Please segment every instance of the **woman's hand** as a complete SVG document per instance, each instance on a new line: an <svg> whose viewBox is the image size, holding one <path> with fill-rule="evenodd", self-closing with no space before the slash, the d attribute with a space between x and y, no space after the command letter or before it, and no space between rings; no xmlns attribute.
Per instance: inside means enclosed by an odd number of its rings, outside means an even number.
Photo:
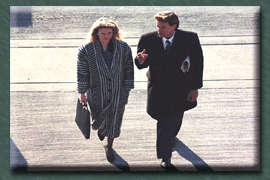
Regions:
<svg viewBox="0 0 270 180"><path fill-rule="evenodd" d="M83 105L87 105L87 103L88 99L86 98L85 94L81 94L80 102L83 103L85 104Z"/></svg>

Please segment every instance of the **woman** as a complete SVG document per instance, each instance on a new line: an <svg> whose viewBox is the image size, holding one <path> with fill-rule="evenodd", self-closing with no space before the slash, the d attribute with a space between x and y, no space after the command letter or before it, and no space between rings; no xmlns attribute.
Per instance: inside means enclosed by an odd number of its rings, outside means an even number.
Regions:
<svg viewBox="0 0 270 180"><path fill-rule="evenodd" d="M107 159L112 162L115 159L112 148L114 138L119 137L125 106L127 103L130 89L134 89L134 70L131 50L127 43L121 41L121 36L118 27L116 23L107 18L100 18L92 26L88 35L87 42L81 46L80 46L77 58L77 73L78 91L81 95L80 101L85 104L88 102L90 107L92 119L94 121L92 125L93 129L98 129L98 136L101 141L107 136L107 144L105 147Z"/></svg>

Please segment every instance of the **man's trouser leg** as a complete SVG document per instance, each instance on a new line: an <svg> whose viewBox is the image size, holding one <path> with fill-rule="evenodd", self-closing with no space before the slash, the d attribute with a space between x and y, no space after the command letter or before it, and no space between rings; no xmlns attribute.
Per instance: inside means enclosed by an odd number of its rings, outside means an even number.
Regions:
<svg viewBox="0 0 270 180"><path fill-rule="evenodd" d="M157 158L160 159L160 158L167 159L171 158L172 152L172 140L178 133L181 127L183 115L184 114L183 112L174 116L162 119L163 120L158 120L157 125L157 140L156 144L157 152Z"/></svg>

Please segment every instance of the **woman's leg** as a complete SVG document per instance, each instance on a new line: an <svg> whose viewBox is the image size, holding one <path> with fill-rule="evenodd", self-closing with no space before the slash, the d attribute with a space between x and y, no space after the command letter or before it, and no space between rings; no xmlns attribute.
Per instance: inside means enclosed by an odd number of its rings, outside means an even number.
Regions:
<svg viewBox="0 0 270 180"><path fill-rule="evenodd" d="M107 141L108 144L106 145L110 148L112 148L113 144L114 138L109 138L108 136Z"/></svg>
<svg viewBox="0 0 270 180"><path fill-rule="evenodd" d="M115 157L112 149L114 138L109 138L108 136L107 140L107 144L108 143L105 147L106 154L108 161L112 162L113 160L114 162Z"/></svg>

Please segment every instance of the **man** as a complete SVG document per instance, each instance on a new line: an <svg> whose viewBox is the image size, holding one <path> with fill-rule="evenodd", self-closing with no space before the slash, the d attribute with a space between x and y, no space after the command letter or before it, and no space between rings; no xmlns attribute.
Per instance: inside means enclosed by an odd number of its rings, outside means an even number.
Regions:
<svg viewBox="0 0 270 180"><path fill-rule="evenodd" d="M157 31L148 33L141 36L138 45L137 55L135 59L136 66L140 69L149 67L149 71L147 72L148 80L148 88L147 113L153 118L157 120L157 158L162 159L161 166L165 168L172 167L171 160L173 143L180 129L184 112L197 106L198 89L202 88L203 64L203 56L201 46L198 37L196 33L179 30L179 22L178 17L174 12L169 11L165 12L161 12L155 15Z"/></svg>

